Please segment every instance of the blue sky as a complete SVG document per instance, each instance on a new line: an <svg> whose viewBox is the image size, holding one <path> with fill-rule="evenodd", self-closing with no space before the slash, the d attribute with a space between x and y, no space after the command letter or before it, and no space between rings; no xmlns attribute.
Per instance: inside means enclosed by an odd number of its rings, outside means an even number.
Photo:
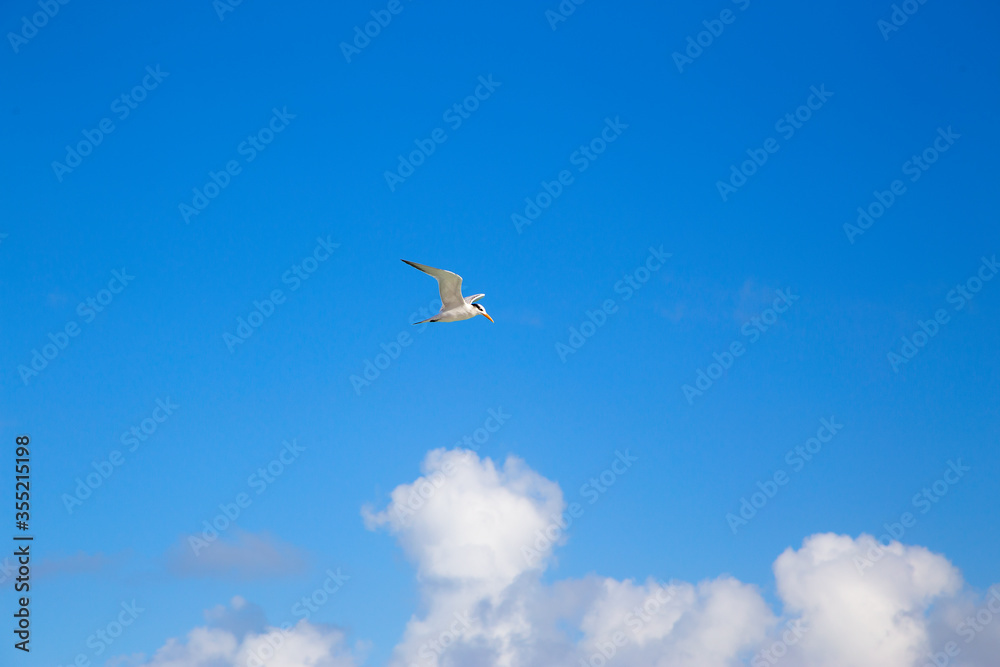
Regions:
<svg viewBox="0 0 1000 667"><path fill-rule="evenodd" d="M971 2L927 2L891 33L892 3L695 2L687 4L586 2L552 26L557 3L441 7L415 2L323 5L242 3L225 12L205 1L160 7L67 3L34 32L22 25L40 6L23 0L6 6L2 59L5 174L0 246L2 440L29 433L32 441L33 631L30 659L4 645L2 664L68 664L82 653L97 665L114 655L146 655L207 622L203 612L242 596L276 626L337 567L351 578L309 621L341 628L348 644L364 643L365 664L389 664L411 618L433 605L407 545L421 536L367 528L361 507L387 508L394 488L418 479L427 452L471 438L496 409L509 416L476 452L500 464L511 454L585 508L538 579L546 585L588 577L697 582L727 574L758 589L776 616L785 612L771 563L812 534L877 535L908 510L917 520L899 540L946 557L975 597L999 581L1000 543L993 510L998 466L1000 281L985 280L997 255L997 7ZM399 258L456 271L495 319L411 327L437 295L435 283ZM195 557L187 540L243 492L251 498L213 558ZM146 610L99 656L86 640L133 599ZM788 480L735 532L726 517L782 471ZM590 506L582 489L627 450L638 459ZM66 495L118 451L120 464L82 503L67 508ZM893 367L889 357L940 311L947 317L912 358ZM957 462L968 469L924 513L913 499ZM787 453L816 436L824 419L844 425L800 468ZM684 392L731 344L745 348L699 395ZM357 54L342 51L373 13L392 20ZM387 183L386 173L430 140L435 148L402 182ZM367 386L352 382L386 348L399 354ZM247 479L296 444L262 493ZM862 234L844 228L881 198L885 211ZM46 364L31 358L68 326L76 332ZM270 313L245 341L226 340L257 308ZM526 197L540 205L565 171L562 190L525 225ZM133 452L121 437L145 420L148 436ZM572 338L610 300L602 325ZM0 489L10 499L14 476L5 462ZM5 609L15 605L9 580L1 584Z"/></svg>

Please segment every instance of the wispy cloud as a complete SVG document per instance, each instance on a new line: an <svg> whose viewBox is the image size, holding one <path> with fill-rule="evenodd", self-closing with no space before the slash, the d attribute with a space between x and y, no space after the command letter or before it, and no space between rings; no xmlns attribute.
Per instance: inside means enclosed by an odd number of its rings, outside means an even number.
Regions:
<svg viewBox="0 0 1000 667"><path fill-rule="evenodd" d="M83 551L79 551L74 554L66 556L52 556L43 558L33 570L34 576L45 577L91 573L104 573L128 560L130 554L122 553L107 555L101 552L90 554Z"/></svg>
<svg viewBox="0 0 1000 667"><path fill-rule="evenodd" d="M166 567L169 573L179 577L232 577L240 579L254 579L285 576L299 574L306 570L306 557L302 551L266 532L258 533L236 530L231 536L221 537L195 555L188 546L188 536L182 536L167 553Z"/></svg>

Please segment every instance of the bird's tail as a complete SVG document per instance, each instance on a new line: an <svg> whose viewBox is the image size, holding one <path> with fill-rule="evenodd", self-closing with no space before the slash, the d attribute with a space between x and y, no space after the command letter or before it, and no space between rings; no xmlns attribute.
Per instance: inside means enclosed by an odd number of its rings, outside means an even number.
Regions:
<svg viewBox="0 0 1000 667"><path fill-rule="evenodd" d="M435 316L419 322L413 323L413 325L417 325L422 324L428 322L436 321L435 318L437 316Z"/></svg>

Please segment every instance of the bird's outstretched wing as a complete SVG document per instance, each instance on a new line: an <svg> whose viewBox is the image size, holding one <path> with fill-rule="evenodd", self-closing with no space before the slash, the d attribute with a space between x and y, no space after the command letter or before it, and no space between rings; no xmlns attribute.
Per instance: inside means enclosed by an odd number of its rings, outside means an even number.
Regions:
<svg viewBox="0 0 1000 667"><path fill-rule="evenodd" d="M405 263L434 277L438 281L440 295L444 310L448 310L466 304L461 293L462 277L452 272L420 264L406 260L400 260Z"/></svg>

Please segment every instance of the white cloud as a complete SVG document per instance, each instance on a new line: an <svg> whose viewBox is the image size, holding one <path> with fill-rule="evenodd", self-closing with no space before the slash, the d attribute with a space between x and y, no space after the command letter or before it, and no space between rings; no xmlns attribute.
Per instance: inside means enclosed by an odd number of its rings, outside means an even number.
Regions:
<svg viewBox="0 0 1000 667"><path fill-rule="evenodd" d="M932 601L942 597L953 597L961 587L961 575L946 559L923 548L893 542L887 547L879 547L868 535L858 540L831 534L810 536L798 551L788 549L775 561L774 568L778 592L789 611L799 614L809 629L797 649L805 665L820 667L849 664L859 667L915 664L931 649L929 624L925 616ZM871 549L880 557L869 567Z"/></svg>
<svg viewBox="0 0 1000 667"><path fill-rule="evenodd" d="M732 656L762 641L775 619L755 588L727 576L695 585L677 581L664 586L651 580L641 587L629 581L603 580L601 594L590 600L581 627L585 636L576 649L588 663L600 664L599 655L622 665L667 665L699 667L731 665Z"/></svg>
<svg viewBox="0 0 1000 667"><path fill-rule="evenodd" d="M755 587L725 576L697 583L648 581L642 584L595 577L544 585L539 577L554 555L538 537L566 508L559 488L513 457L498 471L493 462L462 450L434 450L424 460L421 477L392 491L390 505L380 512L365 511L368 527L385 526L398 538L419 572L426 613L411 618L391 664L398 666L493 665L501 666L594 665L703 667L782 664L792 667L856 666L923 667L928 652L940 651L949 640L963 641L948 620L956 619L963 579L946 558L919 547L893 543L879 552L871 567L858 567L859 559L871 557L872 538L823 535L808 537L799 549L787 549L774 564L776 587L784 606L781 617L771 610ZM1000 620L976 636L977 645L1000 641ZM541 558L529 565L520 553L523 546L542 546ZM987 667L986 659L976 661L971 645L960 654L970 667Z"/></svg>
<svg viewBox="0 0 1000 667"><path fill-rule="evenodd" d="M393 665L578 665L581 658L613 654L620 664L725 666L733 655L763 640L773 616L753 587L725 577L696 585L675 583L668 601L653 600L657 614L630 619L641 626L630 631L629 614L662 587L653 582L642 585L594 577L547 586L539 578L551 557L553 544L540 536L560 521L566 507L559 487L528 468L520 459L508 458L501 471L488 459L481 460L470 451L434 450L425 458L422 478L393 490L389 507L377 514L366 512L369 526L386 525L398 538L420 574L426 614L412 618L395 653ZM539 558L525 558L523 548L539 551ZM628 638L623 646L614 645L615 632ZM567 624L576 628L576 639L566 633ZM425 502L412 503L415 491ZM550 532L559 543L559 531Z"/></svg>
<svg viewBox="0 0 1000 667"><path fill-rule="evenodd" d="M381 513L364 512L368 527L387 526L417 565L420 578L435 582L460 582L467 586L485 587L495 591L502 590L527 570L541 569L543 562L527 563L520 548L531 543L535 531L544 529L564 508L562 493L558 485L528 468L524 461L511 457L499 471L490 459L481 460L471 451L438 449L429 452L422 466L424 475L413 483L400 485L392 492L390 506Z"/></svg>
<svg viewBox="0 0 1000 667"><path fill-rule="evenodd" d="M354 667L357 663L345 643L344 633L340 629L308 623L305 619L282 628L270 627L253 627L262 616L260 609L237 596L231 602L229 607L219 606L205 613L210 625L194 628L183 641L172 637L149 659L139 656L120 657L111 660L108 664L151 667ZM361 646L355 648L354 653L362 653Z"/></svg>
<svg viewBox="0 0 1000 667"><path fill-rule="evenodd" d="M774 563L775 588L783 608L779 614L770 608L756 587L725 575L697 583L619 580L594 576L544 583L541 578L564 534L555 534L553 543L541 538L566 509L560 488L512 457L500 467L465 450L434 450L425 457L420 478L393 490L389 505L383 511L362 510L368 527L392 532L415 565L422 598L421 612L411 617L389 663L393 667L649 667L774 667L923 667L935 658L966 667L991 667L1000 651L1000 585L990 597L977 596L964 585L960 573L944 556L896 542L879 548L869 536L814 535L781 554ZM264 617L241 600L234 600L232 608L211 610L209 626L193 630L184 642L170 640L146 666L244 667L248 656L279 635L287 642L266 667L338 667L355 664L341 632L302 621L287 633L261 627ZM526 559L524 547L538 548L538 559Z"/></svg>

